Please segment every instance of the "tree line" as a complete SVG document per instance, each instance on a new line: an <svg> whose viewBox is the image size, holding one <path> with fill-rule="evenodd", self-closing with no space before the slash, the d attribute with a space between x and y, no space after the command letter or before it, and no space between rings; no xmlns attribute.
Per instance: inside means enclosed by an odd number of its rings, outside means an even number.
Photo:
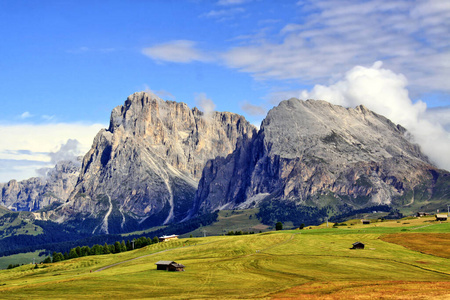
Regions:
<svg viewBox="0 0 450 300"><path fill-rule="evenodd" d="M112 243L123 238L120 234L98 235L93 236L89 234L77 232L73 227L55 223L50 221L44 221L34 220L35 225L42 227L44 231L44 234L34 235L16 235L1 239L0 246L0 256L6 256L19 253L33 252L44 248L48 254L54 252L69 253L71 249L81 245L86 245L93 247L95 244ZM190 232L202 226L206 226L217 221L218 215L218 211L202 215L181 223L175 223L163 228L145 233L146 235L155 236L167 235L175 233L182 234ZM128 236L129 240L137 239L143 236L143 234L137 234Z"/></svg>
<svg viewBox="0 0 450 300"><path fill-rule="evenodd" d="M54 251L51 257L49 256L44 259L43 263L52 263L75 258L86 256L120 253L144 247L153 244L160 242L157 236L152 239L145 237L140 237L131 241L129 240L126 241L122 240L121 242L117 241L112 244L108 244L105 242L104 246L96 244L91 247L87 246L78 246L72 249L68 252L63 253Z"/></svg>

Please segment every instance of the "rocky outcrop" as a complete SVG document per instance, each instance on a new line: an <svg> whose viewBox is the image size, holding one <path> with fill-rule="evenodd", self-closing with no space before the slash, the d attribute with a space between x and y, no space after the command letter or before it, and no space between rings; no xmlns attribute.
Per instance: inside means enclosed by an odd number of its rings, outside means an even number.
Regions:
<svg viewBox="0 0 450 300"><path fill-rule="evenodd" d="M282 102L270 111L264 120L258 133L241 141L239 146L230 156L209 161L205 167L196 196L192 215L227 208L246 208L254 206L264 199L293 202L297 205L301 205L321 208L326 206L336 210L345 207L357 208L380 204L404 205L415 199L409 193L429 179L433 181L433 172L437 174L444 172L436 169L420 151L418 146L408 141L404 128L362 106L347 108L330 104L324 101L290 99Z"/></svg>
<svg viewBox="0 0 450 300"><path fill-rule="evenodd" d="M65 202L74 188L78 178L81 165L80 161L61 161L53 168L48 170L44 177L36 177L21 181L12 180L4 184L0 184L1 200L0 205L4 206L13 211L34 211L39 210L55 202Z"/></svg>
<svg viewBox="0 0 450 300"><path fill-rule="evenodd" d="M238 141L244 136L251 136L256 129L240 115L226 112L216 112L206 115L196 108L190 109L186 104L162 100L148 93L140 92L129 96L124 105L113 108L109 128L98 133L94 140L92 148L84 157L79 180L67 203L55 212L52 218L60 222L67 221L81 222L94 233L103 232L107 233L127 231L138 228L177 222L186 218L188 210L192 207L194 197L203 168L208 160L218 157L224 157L233 152Z"/></svg>

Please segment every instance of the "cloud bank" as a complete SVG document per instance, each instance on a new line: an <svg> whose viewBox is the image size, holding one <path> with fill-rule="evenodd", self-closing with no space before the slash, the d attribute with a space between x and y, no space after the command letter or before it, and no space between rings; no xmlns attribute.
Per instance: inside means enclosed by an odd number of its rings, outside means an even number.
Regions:
<svg viewBox="0 0 450 300"><path fill-rule="evenodd" d="M200 61L204 62L209 60L208 56L196 48L196 43L192 41L186 40L176 40L165 43L156 45L146 48L145 47L142 51L143 54L157 61L164 62L189 63L195 61Z"/></svg>
<svg viewBox="0 0 450 300"><path fill-rule="evenodd" d="M389 69L405 74L415 89L421 92L437 90L450 92L450 11L450 2L438 0L377 0L359 1L306 0L298 2L299 14L299 22L284 25L279 34L263 39L250 37L246 44L233 47L224 53L222 58L228 67L235 68L242 72L247 72L259 79L275 79L279 80L294 79L304 82L328 84L332 80L341 76L346 71L356 65L369 65L378 60L382 60Z"/></svg>
<svg viewBox="0 0 450 300"><path fill-rule="evenodd" d="M428 110L426 104L420 100L415 103L410 99L407 88L408 81L405 76L383 68L381 62L377 62L370 67L357 66L348 71L342 80L328 86L322 85L317 85L310 91L302 91L299 97L303 99L321 99L347 107L353 107L362 104L377 113L385 116L394 122L402 125L413 135L414 141L420 145L423 151L438 167L450 170L450 133L448 129L450 110Z"/></svg>
<svg viewBox="0 0 450 300"><path fill-rule="evenodd" d="M45 167L52 167L57 161L65 159L72 159L74 156L83 155L90 149L93 139L100 129L106 126L102 124L68 123L58 123L56 124L28 124L0 125L0 160L0 182L6 182L12 179L21 180L37 176L36 170Z"/></svg>

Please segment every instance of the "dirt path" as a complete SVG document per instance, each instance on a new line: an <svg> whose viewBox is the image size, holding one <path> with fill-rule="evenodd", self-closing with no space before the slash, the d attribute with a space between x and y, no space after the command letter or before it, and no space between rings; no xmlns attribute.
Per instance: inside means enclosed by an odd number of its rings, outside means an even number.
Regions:
<svg viewBox="0 0 450 300"><path fill-rule="evenodd" d="M145 255L123 261L113 264L103 267L94 271L95 272L99 272L112 267L125 263L139 259L150 256L173 250L181 248L182 247L178 247L176 248L168 249L157 252L150 254Z"/></svg>

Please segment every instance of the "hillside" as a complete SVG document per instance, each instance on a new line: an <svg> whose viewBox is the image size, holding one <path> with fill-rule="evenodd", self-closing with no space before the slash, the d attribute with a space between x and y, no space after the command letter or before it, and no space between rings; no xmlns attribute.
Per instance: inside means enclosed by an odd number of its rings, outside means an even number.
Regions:
<svg viewBox="0 0 450 300"><path fill-rule="evenodd" d="M449 259L422 253L379 239L387 233L396 233L402 236L412 236L409 232L425 233L432 238L437 232L450 232L450 223L433 222L430 218L414 219L414 223L406 224L409 220L382 222L364 226L356 225L345 228L314 229L273 232L243 236L230 236L184 239L172 242L155 244L142 249L111 255L90 256L47 265L40 265L37 270L28 265L9 270L0 271L0 294L3 299L26 297L53 299L62 297L82 299L118 297L172 299L186 298L193 299L287 299L303 296L312 299L339 299L359 299L370 297L378 298L389 293L390 300L417 297L424 299L450 296L447 288L450 277ZM160 260L173 260L186 266L186 272L156 271L155 262ZM349 250L355 241L363 241L366 245L365 250Z"/></svg>

